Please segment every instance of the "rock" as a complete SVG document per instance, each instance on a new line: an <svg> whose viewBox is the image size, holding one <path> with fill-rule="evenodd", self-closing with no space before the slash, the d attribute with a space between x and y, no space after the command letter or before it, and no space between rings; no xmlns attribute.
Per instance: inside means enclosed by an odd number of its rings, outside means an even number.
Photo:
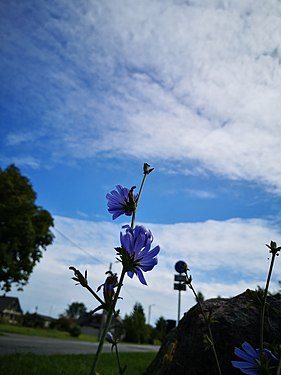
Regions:
<svg viewBox="0 0 281 375"><path fill-rule="evenodd" d="M216 298L203 301L202 306L205 314L210 314L212 322L211 327L217 353L223 375L237 375L242 373L231 365L231 361L237 359L234 353L234 347L240 347L244 341L249 342L253 347L259 348L259 342L260 312L261 308L259 303L253 302L252 298L256 299L259 295L258 292L248 290L243 293L232 298ZM158 353L143 375L217 375L218 371L212 350L207 348L206 341L207 328L202 315L198 303L188 311L181 320L178 326L169 333L164 340ZM281 303L280 294L274 297L270 295L267 300L268 306L265 320L264 341L273 344L281 343Z"/></svg>

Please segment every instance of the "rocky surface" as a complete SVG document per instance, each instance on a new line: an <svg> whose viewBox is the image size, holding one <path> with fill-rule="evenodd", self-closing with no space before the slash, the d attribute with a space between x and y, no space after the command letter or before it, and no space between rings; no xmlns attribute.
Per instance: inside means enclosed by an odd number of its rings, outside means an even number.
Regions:
<svg viewBox="0 0 281 375"><path fill-rule="evenodd" d="M232 298L217 298L204 301L202 305L203 309L206 314L211 314L212 323L211 327L217 352L219 359L223 375L233 375L241 374L240 370L235 369L231 364L231 360L237 359L234 353L234 347L241 347L241 344L245 341L249 342L255 348L259 347L260 305L255 301L259 295L255 292L248 290L243 293ZM172 330L166 337L156 357L147 369L143 375L217 375L218 373L212 350L207 348L206 340L207 328L198 305L194 305L184 316L179 323L178 327ZM281 301L279 296L273 297L268 297L268 307L265 322L264 341L272 344L281 343Z"/></svg>

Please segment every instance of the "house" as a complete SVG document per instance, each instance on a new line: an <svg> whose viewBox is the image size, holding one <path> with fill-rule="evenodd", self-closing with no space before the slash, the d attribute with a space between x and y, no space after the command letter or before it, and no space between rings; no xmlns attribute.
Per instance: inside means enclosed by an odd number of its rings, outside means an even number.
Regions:
<svg viewBox="0 0 281 375"><path fill-rule="evenodd" d="M99 336L100 331L103 318L103 314L97 313L93 315L90 313L85 313L77 319L76 323L81 327L81 332L85 334Z"/></svg>
<svg viewBox="0 0 281 375"><path fill-rule="evenodd" d="M26 312L24 315L23 319L22 324L27 327L31 327L36 328L36 327L45 328L50 328L51 326L57 319L53 318L52 317L36 313L32 313Z"/></svg>
<svg viewBox="0 0 281 375"><path fill-rule="evenodd" d="M50 328L52 324L53 324L58 320L50 316L34 313L36 314L33 314L37 316L37 321L40 323L39 326L45 328Z"/></svg>
<svg viewBox="0 0 281 375"><path fill-rule="evenodd" d="M0 319L6 321L10 323L16 323L21 322L22 316L22 310L19 301L18 297L14 297L0 296Z"/></svg>
<svg viewBox="0 0 281 375"><path fill-rule="evenodd" d="M56 322L57 319L56 319L52 317L40 314L36 314L38 318L39 319L41 320L44 328L50 328L51 325L55 322Z"/></svg>

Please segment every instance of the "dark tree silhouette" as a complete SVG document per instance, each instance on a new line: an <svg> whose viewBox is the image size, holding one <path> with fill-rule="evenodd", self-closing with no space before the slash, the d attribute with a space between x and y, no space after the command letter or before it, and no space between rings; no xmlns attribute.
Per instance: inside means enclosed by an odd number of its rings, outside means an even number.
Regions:
<svg viewBox="0 0 281 375"><path fill-rule="evenodd" d="M123 321L125 333L125 336L124 341L132 342L141 343L147 342L149 334L147 324L146 326L145 319L145 315L144 310L141 304L136 302L133 308L133 312L129 315L125 315L124 321Z"/></svg>
<svg viewBox="0 0 281 375"><path fill-rule="evenodd" d="M78 319L81 315L85 314L87 310L85 305L83 304L85 303L76 302L74 302L69 305L65 312L65 316L68 318L74 319L74 320Z"/></svg>
<svg viewBox="0 0 281 375"><path fill-rule="evenodd" d="M42 250L46 250L46 247L52 243L54 236L50 229L53 225L53 219L49 212L35 204L36 195L28 178L22 176L19 169L15 165L11 165L4 170L0 169L0 274L0 288L6 292L10 291L12 284L16 284L18 290L22 290L23 286L27 284L34 267L39 261L42 256Z"/></svg>

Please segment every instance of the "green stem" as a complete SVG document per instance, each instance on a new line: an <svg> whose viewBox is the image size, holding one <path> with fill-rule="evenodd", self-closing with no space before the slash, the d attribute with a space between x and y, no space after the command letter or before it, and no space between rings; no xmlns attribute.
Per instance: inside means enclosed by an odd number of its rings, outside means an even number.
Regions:
<svg viewBox="0 0 281 375"><path fill-rule="evenodd" d="M143 177L139 192L138 197L136 201L136 207L138 204L139 200L142 193L143 188L145 183L146 177L147 179L147 174L145 173Z"/></svg>
<svg viewBox="0 0 281 375"><path fill-rule="evenodd" d="M267 278L266 285L264 292L263 298L261 315L260 322L260 349L263 350L264 342L264 322L265 314L266 302L269 286L270 281L274 263L276 252L272 252L272 256L268 274Z"/></svg>
<svg viewBox="0 0 281 375"><path fill-rule="evenodd" d="M202 305L198 296L196 292L191 283L188 284L194 295L199 306L200 310L202 314L208 330L209 337L211 344L213 352L218 370L219 374L222 375L222 374L218 358L216 350L212 333L209 321L202 307Z"/></svg>
<svg viewBox="0 0 281 375"><path fill-rule="evenodd" d="M95 375L95 371L98 363L98 361L102 352L103 346L105 339L105 337L109 329L111 322L113 313L122 287L124 278L126 273L123 267L119 283L112 303L108 311L107 317L102 335L100 339L99 344L92 367L90 373L90 375Z"/></svg>
<svg viewBox="0 0 281 375"><path fill-rule="evenodd" d="M103 305L104 304L103 300L99 297L89 285L87 285L85 286L88 291Z"/></svg>
<svg viewBox="0 0 281 375"><path fill-rule="evenodd" d="M131 227L133 230L134 226L136 214L136 210L139 202L140 197L142 193L143 188L145 183L146 178L148 174L145 173L143 177L142 181L138 195L138 197L135 203L135 209L132 214Z"/></svg>
<svg viewBox="0 0 281 375"><path fill-rule="evenodd" d="M133 230L134 226L135 218L136 214L136 210L134 210L132 216L131 223L131 227Z"/></svg>
<svg viewBox="0 0 281 375"><path fill-rule="evenodd" d="M119 371L119 374L121 375L125 372L124 371L121 366L119 354L117 344L115 344L115 349L117 360L118 367Z"/></svg>
<svg viewBox="0 0 281 375"><path fill-rule="evenodd" d="M281 371L281 359L280 357L278 366L277 370L276 375L280 375Z"/></svg>

